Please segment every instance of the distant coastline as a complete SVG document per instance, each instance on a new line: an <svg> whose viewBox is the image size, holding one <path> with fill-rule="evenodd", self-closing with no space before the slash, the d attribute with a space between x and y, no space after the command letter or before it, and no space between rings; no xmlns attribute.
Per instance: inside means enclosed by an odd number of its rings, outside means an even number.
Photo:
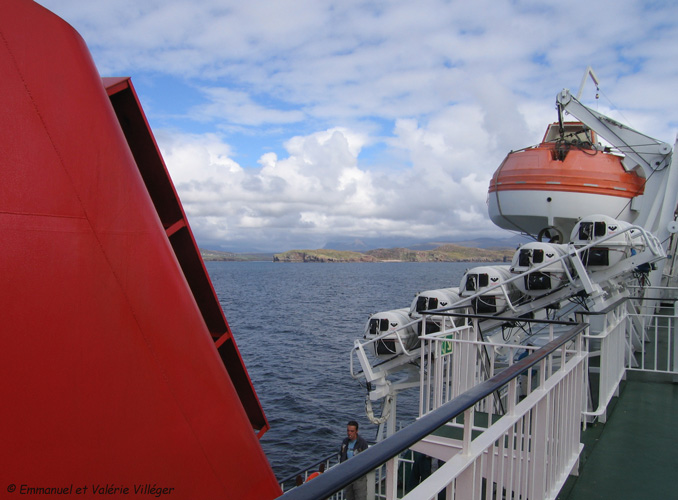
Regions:
<svg viewBox="0 0 678 500"><path fill-rule="evenodd" d="M512 248L499 248L487 249L466 247L453 244L446 244L430 250L413 250L405 248L377 249L361 252L325 249L307 250L292 250L281 253L271 254L244 254L206 250L200 250L204 261L263 261L284 262L322 263L363 262L367 263L386 262L509 262L516 250Z"/></svg>
<svg viewBox="0 0 678 500"><path fill-rule="evenodd" d="M204 261L229 261L233 262L248 261L273 261L274 257L274 253L237 253L200 249L201 255Z"/></svg>

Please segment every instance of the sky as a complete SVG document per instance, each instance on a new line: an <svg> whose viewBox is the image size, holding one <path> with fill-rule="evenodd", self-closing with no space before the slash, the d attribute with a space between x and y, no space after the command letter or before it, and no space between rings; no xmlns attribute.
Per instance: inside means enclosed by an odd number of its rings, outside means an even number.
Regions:
<svg viewBox="0 0 678 500"><path fill-rule="evenodd" d="M555 96L564 87L577 94L587 67L591 66L600 80L600 90L588 79L581 102L655 138L673 144L678 130L678 6L675 1L601 0L558 2L538 0L408 0L37 0L72 25L84 37L101 75L131 77L200 248L225 251L280 252L292 249L315 249L342 242L363 243L369 250L374 242L457 241L484 237L503 238L513 236L490 222L486 203L489 180L508 152L539 143L548 123L556 121Z"/></svg>

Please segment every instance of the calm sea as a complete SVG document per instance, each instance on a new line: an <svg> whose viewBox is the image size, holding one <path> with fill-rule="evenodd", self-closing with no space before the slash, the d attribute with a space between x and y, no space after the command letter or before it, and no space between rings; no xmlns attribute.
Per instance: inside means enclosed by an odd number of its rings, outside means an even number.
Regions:
<svg viewBox="0 0 678 500"><path fill-rule="evenodd" d="M469 263L337 263L329 264L250 262L207 262L206 266L271 427L260 441L279 480L336 451L345 435L346 421L354 419L360 423L360 433L369 440L374 439L376 427L366 419L364 405L366 389L350 376L349 359L354 339L361 337L368 317L376 312L410 306L415 293L426 290L458 286L464 271L477 265ZM399 416L414 418L418 394L415 389L398 397Z"/></svg>

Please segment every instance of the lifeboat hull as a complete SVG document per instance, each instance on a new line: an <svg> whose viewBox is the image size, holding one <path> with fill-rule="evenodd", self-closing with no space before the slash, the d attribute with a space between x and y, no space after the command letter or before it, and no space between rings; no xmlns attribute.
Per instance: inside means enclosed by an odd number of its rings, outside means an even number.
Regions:
<svg viewBox="0 0 678 500"><path fill-rule="evenodd" d="M605 214L623 221L632 222L636 216L633 199L643 194L645 179L624 169L620 156L593 149L574 149L564 152L554 143L543 143L537 147L510 153L495 173L490 183L488 199L488 210L491 220L500 227L535 235L546 228L555 228L563 235L569 234L579 218L591 213Z"/></svg>

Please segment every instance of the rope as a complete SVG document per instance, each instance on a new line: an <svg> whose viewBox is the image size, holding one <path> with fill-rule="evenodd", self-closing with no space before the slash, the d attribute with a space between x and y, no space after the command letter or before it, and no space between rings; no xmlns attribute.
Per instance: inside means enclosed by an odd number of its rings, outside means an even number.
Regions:
<svg viewBox="0 0 678 500"><path fill-rule="evenodd" d="M384 423L388 420L391 411L392 395L389 395L385 398L382 410L382 416L379 418L375 418L371 402L368 394L365 401L366 414L371 423L379 425Z"/></svg>

